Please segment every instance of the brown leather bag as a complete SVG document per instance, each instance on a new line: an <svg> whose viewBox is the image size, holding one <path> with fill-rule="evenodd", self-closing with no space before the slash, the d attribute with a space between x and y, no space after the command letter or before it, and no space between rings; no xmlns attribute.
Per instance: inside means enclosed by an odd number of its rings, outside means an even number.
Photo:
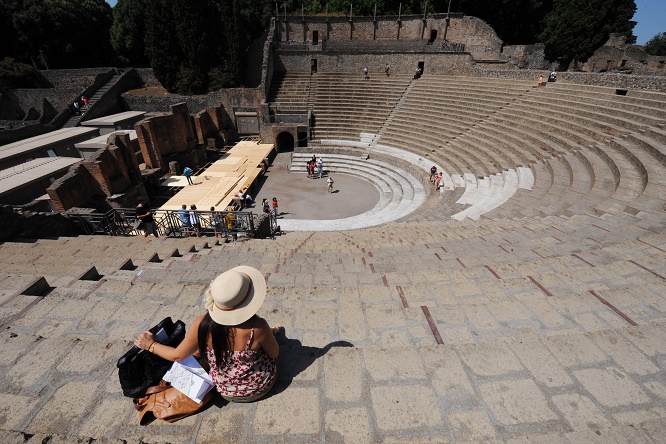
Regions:
<svg viewBox="0 0 666 444"><path fill-rule="evenodd" d="M170 386L167 381L161 381L158 386L149 387L146 392L146 396L141 398L134 398L133 402L135 408L139 413L140 425L147 425L151 423L156 419L160 419L171 423L196 413L208 404L213 398L214 394L213 390L209 391L201 403L197 403L175 388Z"/></svg>

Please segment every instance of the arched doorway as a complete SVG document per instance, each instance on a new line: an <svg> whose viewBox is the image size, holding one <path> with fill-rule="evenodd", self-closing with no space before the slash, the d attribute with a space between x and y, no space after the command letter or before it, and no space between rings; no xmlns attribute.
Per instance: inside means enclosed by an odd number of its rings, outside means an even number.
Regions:
<svg viewBox="0 0 666 444"><path fill-rule="evenodd" d="M276 147L278 152L293 151L294 149L294 138L292 134L288 132L282 132L276 136Z"/></svg>

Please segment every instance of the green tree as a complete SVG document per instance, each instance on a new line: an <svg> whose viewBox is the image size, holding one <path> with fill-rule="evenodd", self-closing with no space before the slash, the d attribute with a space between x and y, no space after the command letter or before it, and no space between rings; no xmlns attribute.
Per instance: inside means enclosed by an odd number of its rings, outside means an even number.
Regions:
<svg viewBox="0 0 666 444"><path fill-rule="evenodd" d="M543 32L545 25L545 18L552 9L553 5L553 0L459 0L458 5L460 11L479 18L487 22L496 32L501 39L507 44L533 44L538 40L538 36Z"/></svg>
<svg viewBox="0 0 666 444"><path fill-rule="evenodd" d="M666 32L665 32L654 35L643 47L648 54L656 56L666 56Z"/></svg>
<svg viewBox="0 0 666 444"><path fill-rule="evenodd" d="M20 53L14 55L21 60L27 59L37 68L75 68L89 66L98 66L106 63L113 56L109 31L113 20L110 6L103 0L20 0L11 3L16 7L12 14L13 29L20 44L17 49Z"/></svg>
<svg viewBox="0 0 666 444"><path fill-rule="evenodd" d="M111 42L115 51L121 56L127 59L130 64L136 66L146 65L149 62L145 52L145 45L144 40L146 31L145 22L145 16L148 5L148 0L119 0L113 10L113 24L110 31L111 38Z"/></svg>
<svg viewBox="0 0 666 444"><path fill-rule="evenodd" d="M553 61L558 60L563 65L567 65L573 61L585 61L601 46L607 41L611 33L615 32L627 36L630 42L635 40L631 33L635 23L630 20L636 9L635 0L588 0L584 2L577 0L555 0L553 11L548 15L544 32L545 54L548 59Z"/></svg>
<svg viewBox="0 0 666 444"><path fill-rule="evenodd" d="M183 57L175 34L175 20L170 0L148 0L146 15L145 51L150 61L150 65L156 77L167 90L172 92L177 91L178 75Z"/></svg>

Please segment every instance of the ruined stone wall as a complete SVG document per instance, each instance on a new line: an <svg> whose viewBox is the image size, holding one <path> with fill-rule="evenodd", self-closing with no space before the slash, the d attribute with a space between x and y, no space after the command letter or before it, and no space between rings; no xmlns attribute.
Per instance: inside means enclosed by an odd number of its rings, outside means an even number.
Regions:
<svg viewBox="0 0 666 444"><path fill-rule="evenodd" d="M649 75L666 76L666 56L652 56L647 54L642 46L626 44L626 37L622 36L612 35L608 42L596 51L590 59L582 65L582 70L586 72L619 72L643 75Z"/></svg>
<svg viewBox="0 0 666 444"><path fill-rule="evenodd" d="M78 234L72 223L64 215L32 212L18 212L7 206L0 206L0 242L4 242L20 238L27 238L31 239L47 237L70 236Z"/></svg>
<svg viewBox="0 0 666 444"><path fill-rule="evenodd" d="M197 141L193 120L185 103L170 106L170 113L145 119L136 123L134 128L137 132L138 139L145 163L149 168L158 169L166 172L168 168L168 162L165 157L174 154L187 152L195 148Z"/></svg>
<svg viewBox="0 0 666 444"><path fill-rule="evenodd" d="M651 91L666 93L666 83L663 76L650 76L632 75L616 73L595 73L573 72L558 72L558 83L571 83L615 88ZM529 80L536 82L540 74L544 74L546 78L549 70L508 70L486 69L478 69L469 74L479 77L484 77L508 79Z"/></svg>
<svg viewBox="0 0 666 444"><path fill-rule="evenodd" d="M181 103L185 103L190 111L190 112L197 113L211 106L218 106L219 102L215 103L214 98L209 95L198 95L188 96L173 94L147 95L137 95L124 93L121 96L128 110L145 111L151 113L164 112L174 105Z"/></svg>
<svg viewBox="0 0 666 444"><path fill-rule="evenodd" d="M74 207L93 207L101 211L113 207L136 203L137 197L146 197L145 189L140 180L139 166L136 160L128 135L117 135L110 139L113 143L97 151L91 159L71 167L66 175L54 182L47 190L56 210L62 212Z"/></svg>
<svg viewBox="0 0 666 444"><path fill-rule="evenodd" d="M230 117L222 106L210 107L196 114L194 118L194 123L197 135L198 144L207 144L207 140L210 138L214 139L217 143L224 143L225 141L221 134L224 130L231 131L233 124Z"/></svg>
<svg viewBox="0 0 666 444"><path fill-rule="evenodd" d="M90 160L82 163L99 185L100 190L108 197L121 193L130 186L130 180L127 166L120 155L120 148L114 146L110 146L100 150Z"/></svg>
<svg viewBox="0 0 666 444"><path fill-rule="evenodd" d="M46 190L57 212L61 213L71 208L78 207L82 207L97 195L103 194L98 183L85 166L81 164L77 164L71 168L66 175L58 179Z"/></svg>
<svg viewBox="0 0 666 444"><path fill-rule="evenodd" d="M545 48L543 44L538 44L534 45L518 45L506 46L503 48L502 53L506 58L508 60L507 69L547 69L550 67L550 63L545 60Z"/></svg>

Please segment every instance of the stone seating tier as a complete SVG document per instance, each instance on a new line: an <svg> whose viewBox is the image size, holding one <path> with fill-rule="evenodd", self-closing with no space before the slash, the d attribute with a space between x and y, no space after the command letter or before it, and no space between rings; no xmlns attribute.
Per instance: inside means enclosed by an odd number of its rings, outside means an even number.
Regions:
<svg viewBox="0 0 666 444"><path fill-rule="evenodd" d="M664 95L629 92L627 96L615 96L614 89L554 83L537 92L533 82L520 82L524 96L432 152L424 137L399 141L400 131L389 132L405 100L398 98L377 131L345 140L331 131L330 139L318 139L317 147L348 148L375 156L394 156L424 172L433 162L446 171L453 188L432 196L397 222L381 221L378 226L348 230L290 232L271 240L248 240L203 248L197 239L85 237L0 244L0 325L12 320L0 333L3 359L0 364L0 441L21 443L62 442L359 442L661 442L666 434L664 370L666 335L666 214L664 210L664 127L659 121ZM114 363L138 334L168 315L189 323L202 312L202 292L217 274L241 263L257 267L265 276L269 290L259 315L284 326L287 339L281 337L280 366L276 393L258 403L215 406L178 423L139 427L131 402L120 395ZM528 159L533 190L520 189L524 171L471 171L513 159L509 145ZM614 109L609 115L630 122L626 132L601 131L618 120L588 127L591 102ZM585 106L560 109L552 122L528 118L540 100L547 109L549 94L557 101L580 100ZM387 165L372 167L325 154L325 164L376 180ZM447 75L435 81L475 88L512 86L508 80L454 78ZM16 294L40 276L51 276L49 295ZM410 179L393 175L376 186L400 196ZM87 266L95 266L103 276L99 281L68 279ZM129 257L137 269L112 269L110 264ZM414 129L433 127L433 120L411 117ZM406 97L426 82L432 75L405 85ZM359 73L332 75L341 83ZM467 219L459 221L449 217L462 213ZM163 262L150 262L157 251ZM633 105L622 113L623 100ZM181 256L167 256L177 247ZM640 120L644 111L653 119Z"/></svg>

